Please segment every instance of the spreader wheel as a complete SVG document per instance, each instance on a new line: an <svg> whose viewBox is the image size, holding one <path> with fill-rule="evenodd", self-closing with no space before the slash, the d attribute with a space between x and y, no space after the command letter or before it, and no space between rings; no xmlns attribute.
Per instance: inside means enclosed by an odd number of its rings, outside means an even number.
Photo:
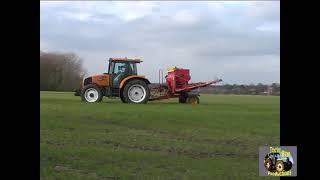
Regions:
<svg viewBox="0 0 320 180"><path fill-rule="evenodd" d="M186 98L183 96L179 96L179 103L186 103Z"/></svg>
<svg viewBox="0 0 320 180"><path fill-rule="evenodd" d="M186 103L191 104L199 104L199 97L196 95L189 95L186 100Z"/></svg>

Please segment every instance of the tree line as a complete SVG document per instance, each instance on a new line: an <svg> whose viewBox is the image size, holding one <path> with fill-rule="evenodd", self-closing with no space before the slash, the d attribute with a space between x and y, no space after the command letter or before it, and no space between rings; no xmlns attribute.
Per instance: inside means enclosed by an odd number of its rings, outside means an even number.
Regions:
<svg viewBox="0 0 320 180"><path fill-rule="evenodd" d="M72 91L77 88L79 88L82 78L86 75L86 71L83 67L82 63L82 59L73 53L50 52L46 52L40 51L40 91Z"/></svg>

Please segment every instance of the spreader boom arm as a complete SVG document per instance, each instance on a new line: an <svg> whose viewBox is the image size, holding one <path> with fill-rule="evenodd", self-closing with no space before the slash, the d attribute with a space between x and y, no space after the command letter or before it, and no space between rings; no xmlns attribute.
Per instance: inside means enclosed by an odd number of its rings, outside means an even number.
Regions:
<svg viewBox="0 0 320 180"><path fill-rule="evenodd" d="M204 87L212 84L215 84L222 81L222 79L217 79L219 80L214 80L207 82L191 83L187 85L187 86L183 88L179 88L175 89L175 92L187 91L191 91L192 90L200 87Z"/></svg>

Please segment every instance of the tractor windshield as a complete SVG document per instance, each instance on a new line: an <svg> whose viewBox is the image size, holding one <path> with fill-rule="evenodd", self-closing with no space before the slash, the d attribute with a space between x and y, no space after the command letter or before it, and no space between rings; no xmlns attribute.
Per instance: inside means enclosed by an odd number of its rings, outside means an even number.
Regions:
<svg viewBox="0 0 320 180"><path fill-rule="evenodd" d="M124 72L127 74L133 75L137 75L137 67L135 62L119 62L109 61L109 65L108 72L106 73L111 74L119 71Z"/></svg>
<svg viewBox="0 0 320 180"><path fill-rule="evenodd" d="M274 156L278 158L280 158L281 157L279 153L275 153Z"/></svg>

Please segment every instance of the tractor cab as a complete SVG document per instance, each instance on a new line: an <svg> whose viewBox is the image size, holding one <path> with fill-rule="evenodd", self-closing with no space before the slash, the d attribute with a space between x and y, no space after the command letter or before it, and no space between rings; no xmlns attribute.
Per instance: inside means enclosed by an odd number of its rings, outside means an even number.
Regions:
<svg viewBox="0 0 320 180"><path fill-rule="evenodd" d="M137 68L136 64L142 62L141 60L137 59L118 58L110 58L109 61L108 73L111 77L111 87L115 88L119 88L121 81L127 77L133 75L137 75Z"/></svg>
<svg viewBox="0 0 320 180"><path fill-rule="evenodd" d="M265 157L265 159L269 158L275 160L280 157L280 153L268 153Z"/></svg>

